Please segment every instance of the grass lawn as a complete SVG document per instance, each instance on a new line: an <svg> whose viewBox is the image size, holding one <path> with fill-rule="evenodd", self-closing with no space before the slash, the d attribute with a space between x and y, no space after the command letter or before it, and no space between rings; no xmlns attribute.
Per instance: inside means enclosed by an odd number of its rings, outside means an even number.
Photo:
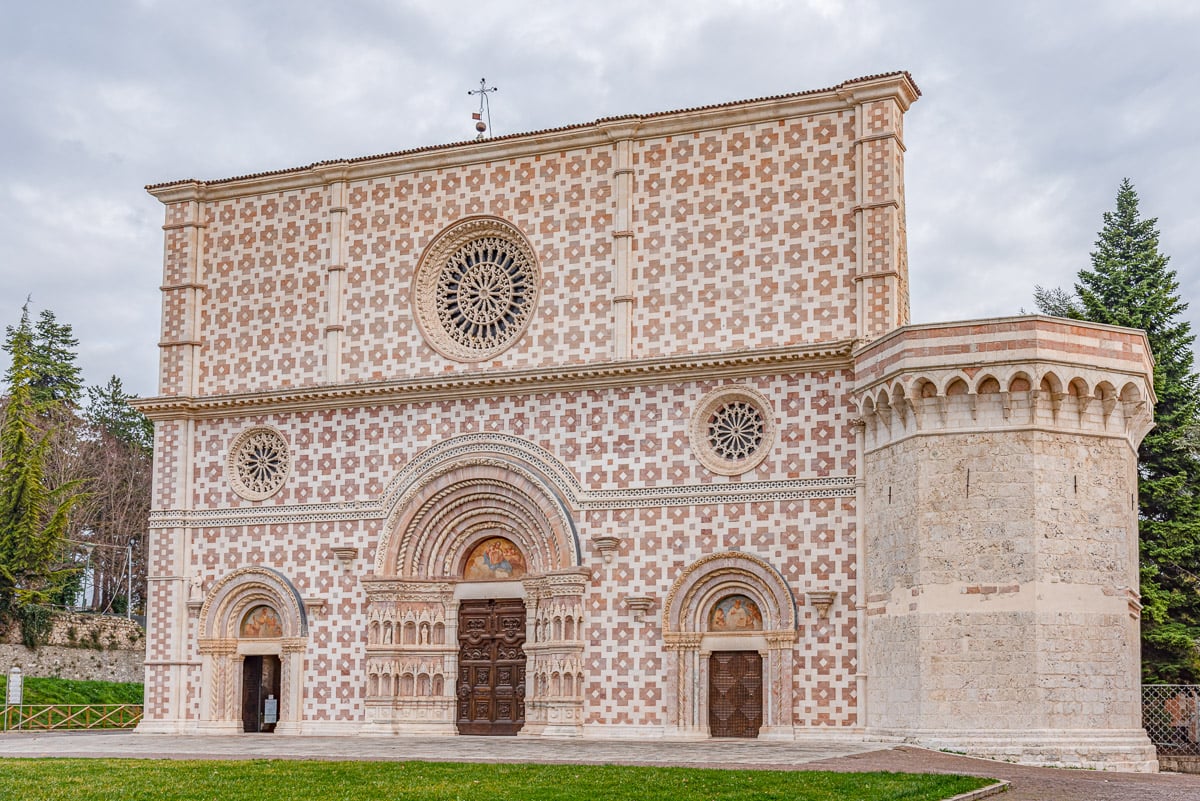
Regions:
<svg viewBox="0 0 1200 801"><path fill-rule="evenodd" d="M709 799L785 799L795 801L936 801L993 783L988 779L959 776L871 773L797 772L601 766L566 766L408 762L331 762L266 760L246 761L203 761L80 759L1 759L0 764L0 798L13 801L109 801L120 799L188 801L269 797L303 801L505 801L570 801Z"/></svg>
<svg viewBox="0 0 1200 801"><path fill-rule="evenodd" d="M27 704L143 704L143 684L99 681L87 681L52 678L37 678L25 677L23 684L23 701ZM8 676L0 675L0 703L4 701Z"/></svg>

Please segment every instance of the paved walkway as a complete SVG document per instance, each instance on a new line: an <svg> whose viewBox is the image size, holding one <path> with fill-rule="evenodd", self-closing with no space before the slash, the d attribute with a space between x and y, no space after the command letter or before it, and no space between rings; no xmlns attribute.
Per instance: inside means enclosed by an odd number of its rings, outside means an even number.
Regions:
<svg viewBox="0 0 1200 801"><path fill-rule="evenodd" d="M207 736L175 736L104 732L0 733L0 757L80 757L233 759L241 758L399 760L708 766L815 770L956 773L990 777L1011 782L1009 791L998 797L1007 801L1197 801L1200 797L1200 776L1175 774L1138 774L1033 768L930 751L914 747L841 739L785 742L723 740L717 741L545 740L473 737L421 738L365 736L351 737L290 737L273 735Z"/></svg>
<svg viewBox="0 0 1200 801"><path fill-rule="evenodd" d="M818 740L808 743L737 740L680 742L579 739L527 739L515 737L440 737L346 736L338 737L255 735L217 736L181 736L104 732L0 733L0 756L177 758L200 759L260 758L564 763L571 764L709 765L717 761L731 765L770 767L789 766L862 753L889 746L853 740Z"/></svg>

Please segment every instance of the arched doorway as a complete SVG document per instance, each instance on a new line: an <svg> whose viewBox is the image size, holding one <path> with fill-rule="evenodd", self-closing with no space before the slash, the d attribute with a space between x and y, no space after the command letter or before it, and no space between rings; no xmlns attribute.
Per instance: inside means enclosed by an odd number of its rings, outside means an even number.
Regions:
<svg viewBox="0 0 1200 801"><path fill-rule="evenodd" d="M298 591L286 577L271 568L253 567L236 570L222 578L208 593L200 612L198 646L201 657L202 689L200 729L205 731L301 733L304 661L308 632L306 613Z"/></svg>
<svg viewBox="0 0 1200 801"><path fill-rule="evenodd" d="M709 651L708 668L709 681L708 700L710 737L757 738L763 721L763 658L753 633L762 631L762 615L757 602L741 592L733 592L718 598L708 610L706 632L724 638L723 650Z"/></svg>
<svg viewBox="0 0 1200 801"><path fill-rule="evenodd" d="M265 646L271 653L243 653L242 660L241 714L243 733L274 733L279 716L279 700L281 693L281 660L274 647L276 641L282 637L282 625L276 609L264 604L253 607L244 615L239 632L239 639L248 645Z"/></svg>
<svg viewBox="0 0 1200 801"><path fill-rule="evenodd" d="M669 732L678 737L758 737L792 739L792 653L797 637L795 600L782 576L762 558L739 552L724 552L707 556L684 569L675 581L664 605L664 640L667 651L667 686Z"/></svg>
<svg viewBox="0 0 1200 801"><path fill-rule="evenodd" d="M589 576L581 567L573 518L565 501L543 474L527 463L497 454L459 452L443 462L425 465L398 501L375 559L375 575L363 581L368 599L368 662L367 721L376 730L426 734L575 735L582 734L582 600Z"/></svg>

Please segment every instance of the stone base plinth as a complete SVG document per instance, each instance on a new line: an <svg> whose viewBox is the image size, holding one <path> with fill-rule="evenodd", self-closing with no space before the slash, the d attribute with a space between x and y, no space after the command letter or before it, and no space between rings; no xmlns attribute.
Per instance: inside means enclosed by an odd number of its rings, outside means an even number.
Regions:
<svg viewBox="0 0 1200 801"><path fill-rule="evenodd" d="M372 720L363 724L359 730L359 734L368 736L377 735L438 736L455 736L459 733L454 722L436 721L381 720Z"/></svg>
<svg viewBox="0 0 1200 801"><path fill-rule="evenodd" d="M931 749L1021 764L1052 767L1133 772L1158 772L1159 768L1155 749L1143 730L1044 730L1031 729L987 732L954 732L927 730L870 730L867 736L891 739L896 738Z"/></svg>
<svg viewBox="0 0 1200 801"><path fill-rule="evenodd" d="M144 719L134 728L134 732L140 734L191 734L197 732L197 724L195 720L179 719ZM241 723L234 722L231 729L226 729L219 732L214 731L211 733L241 733Z"/></svg>

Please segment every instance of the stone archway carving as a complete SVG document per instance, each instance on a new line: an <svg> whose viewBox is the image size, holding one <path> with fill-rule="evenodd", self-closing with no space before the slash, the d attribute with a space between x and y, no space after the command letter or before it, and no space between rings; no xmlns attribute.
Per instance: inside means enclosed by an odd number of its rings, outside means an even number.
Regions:
<svg viewBox="0 0 1200 801"><path fill-rule="evenodd" d="M409 476L407 486L397 499L375 557L375 574L364 581L367 597L367 722L379 730L410 733L455 734L459 603L466 598L520 597L526 602L526 708L523 735L581 735L583 711L583 598L589 575L582 568L573 511L551 481L535 465L492 451L482 442L478 450L426 465L419 475ZM490 537L502 537L518 547L525 560L525 575L509 581L465 581L462 572L466 554Z"/></svg>
<svg viewBox="0 0 1200 801"><path fill-rule="evenodd" d="M302 705L304 653L307 647L308 623L302 599L295 587L282 573L266 567L249 567L236 570L221 578L208 593L200 610L198 639L203 689L199 727L204 730L230 732L241 730L241 718L239 706L243 660L248 654L279 655L281 693L277 733L299 734ZM246 640L239 637L239 628L246 612L258 605L268 606L277 613L282 632L279 638Z"/></svg>
<svg viewBox="0 0 1200 801"><path fill-rule="evenodd" d="M667 712L668 732L676 737L708 737L708 656L715 650L756 650L762 655L764 668L764 701L762 738L793 739L793 651L797 636L796 604L790 588L776 569L757 556L735 551L708 555L685 568L674 582L663 607L664 643L667 653ZM714 604L733 593L749 597L762 613L762 630L725 634L707 630Z"/></svg>

